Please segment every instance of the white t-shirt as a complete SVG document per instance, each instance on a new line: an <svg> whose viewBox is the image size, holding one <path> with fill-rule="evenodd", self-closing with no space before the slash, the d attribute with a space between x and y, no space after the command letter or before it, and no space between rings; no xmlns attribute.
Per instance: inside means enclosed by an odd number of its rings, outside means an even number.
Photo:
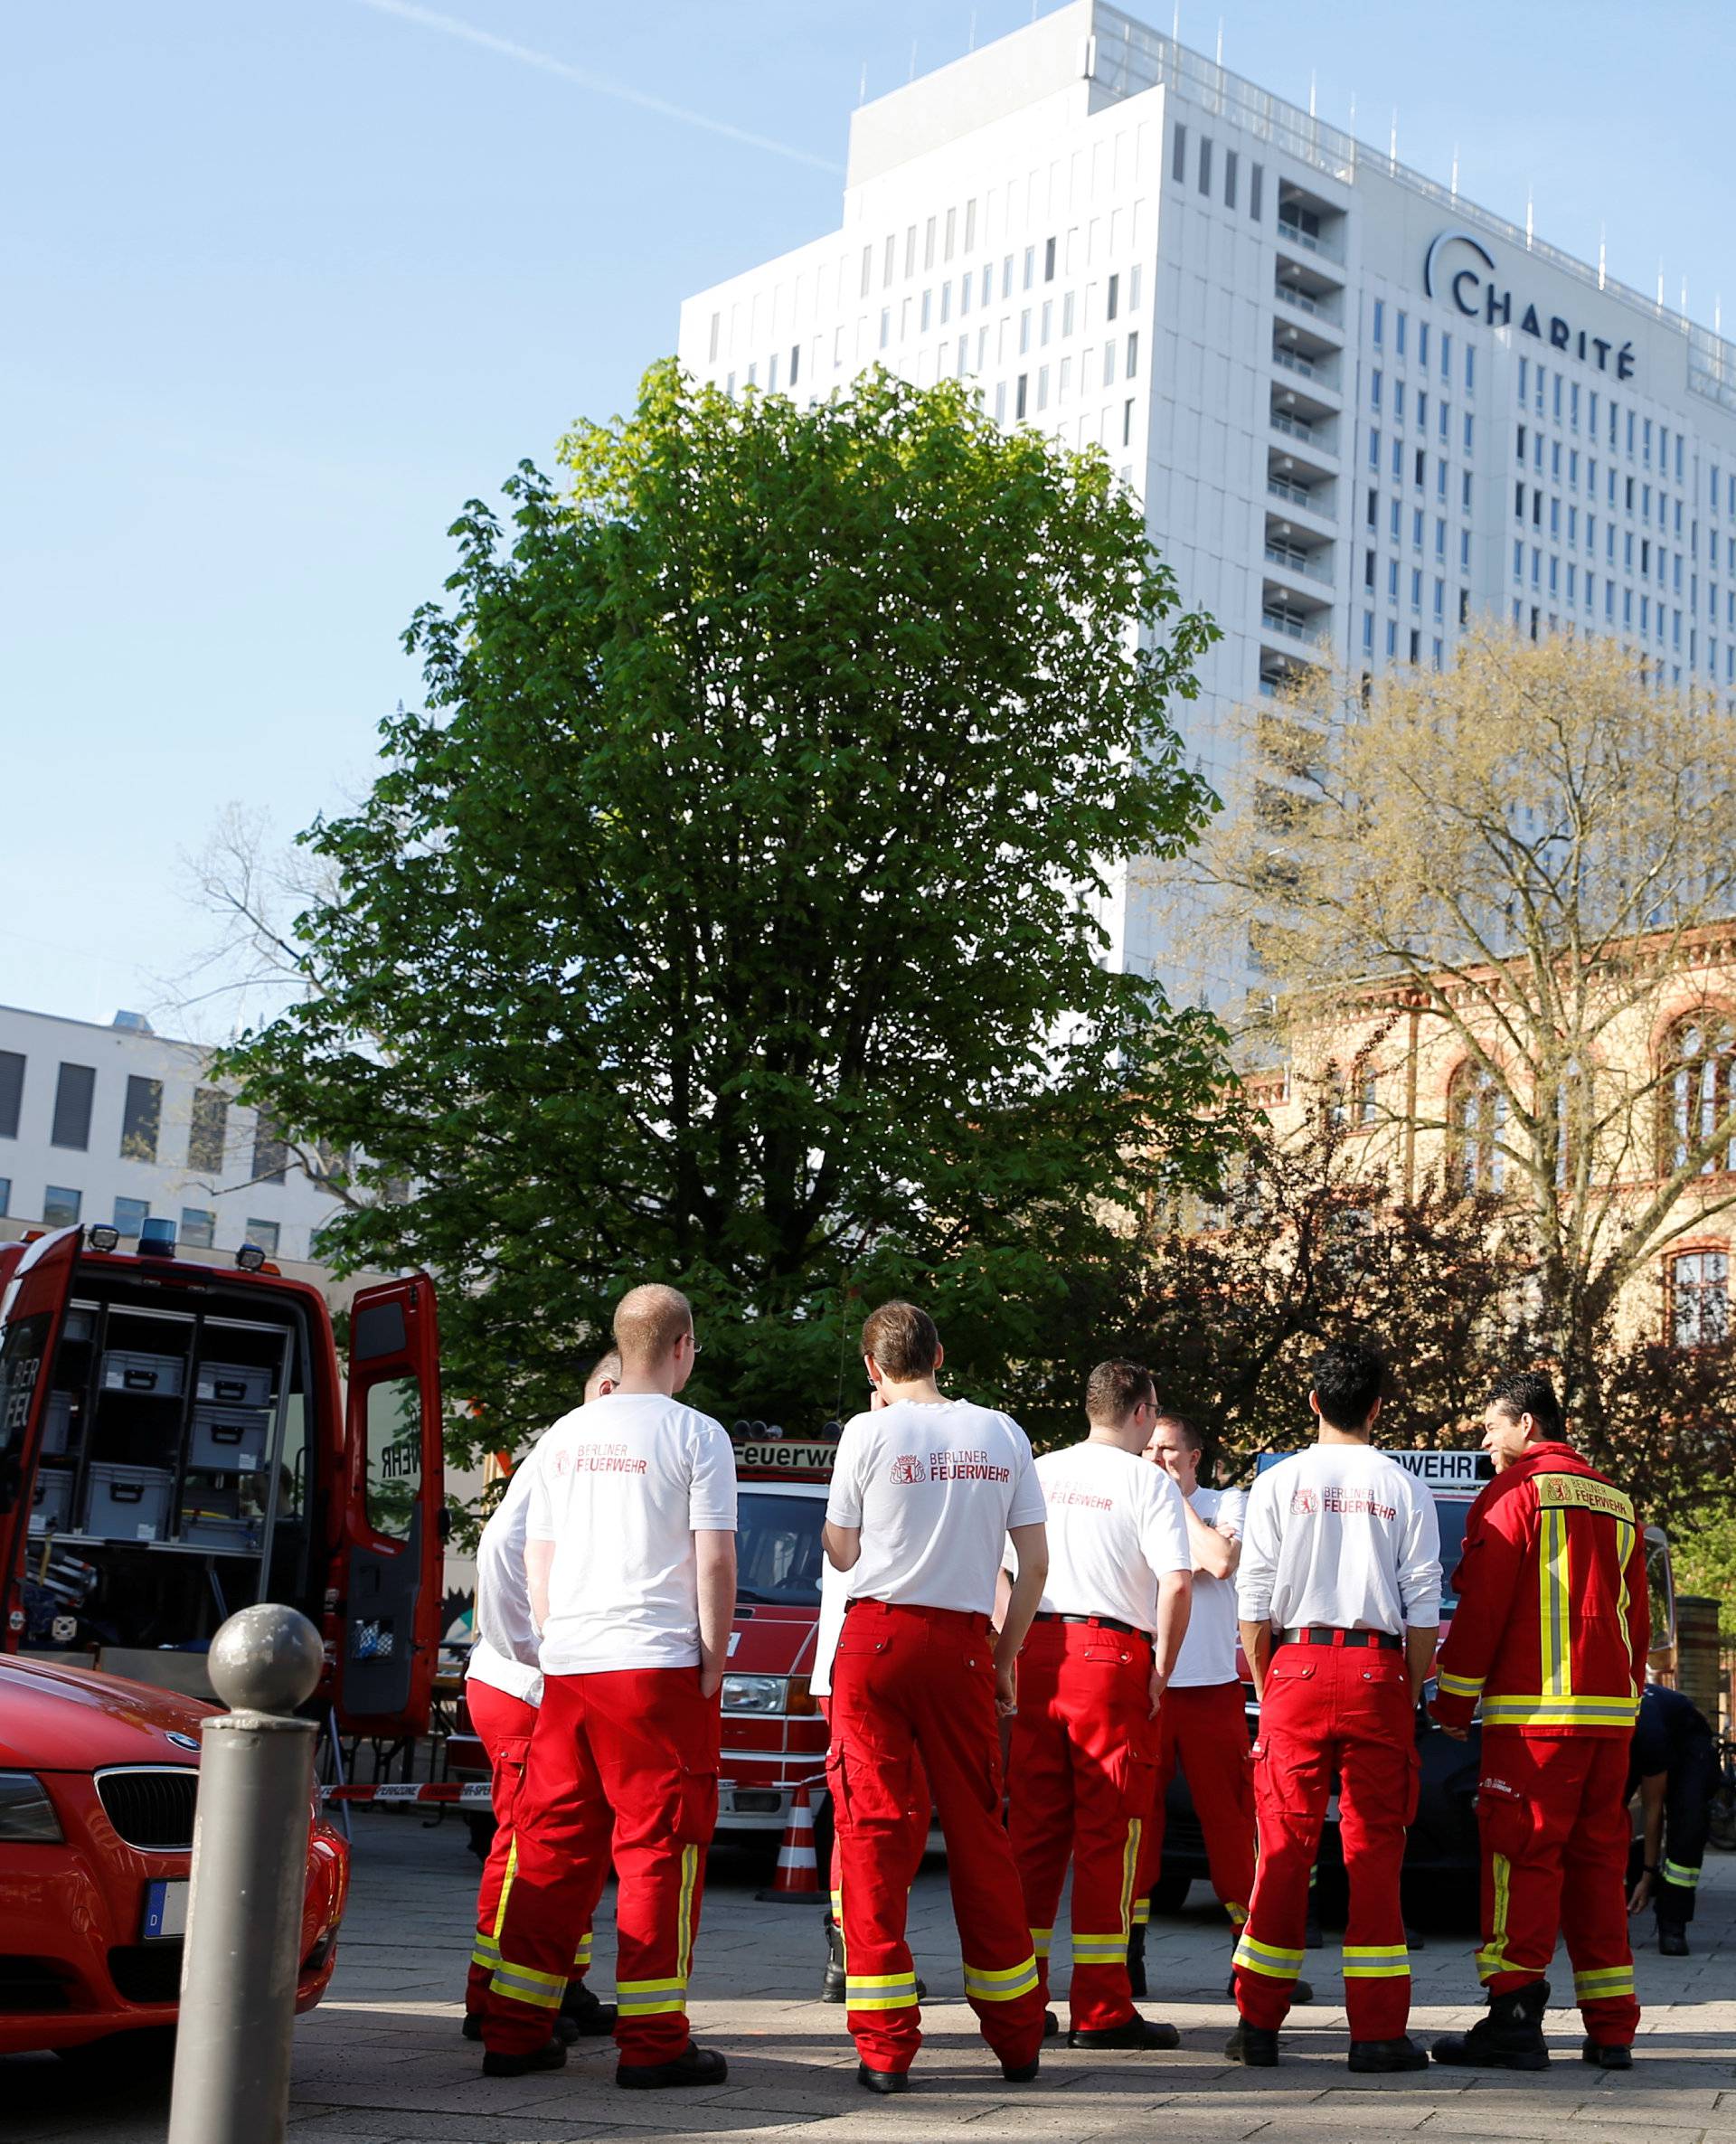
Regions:
<svg viewBox="0 0 1736 2144"><path fill-rule="evenodd" d="M839 1572L828 1560L823 1558L820 1580L820 1601L816 1629L815 1658L809 1678L810 1694L816 1698L831 1695L832 1669L849 1599L853 1594L855 1572Z"/></svg>
<svg viewBox="0 0 1736 2144"><path fill-rule="evenodd" d="M1033 1462L1046 1507L1049 1568L1040 1610L1061 1615L1104 1615L1153 1636L1156 1629L1158 1580L1165 1573L1190 1570L1192 1563L1180 1492L1168 1475L1142 1458L1103 1443L1082 1442L1040 1457ZM1017 1560L1009 1544L1005 1563L1014 1569Z"/></svg>
<svg viewBox="0 0 1736 2144"><path fill-rule="evenodd" d="M1008 1528L1043 1522L1044 1504L1026 1433L1009 1417L964 1400L933 1403L903 1401L854 1416L844 1427L838 1448L826 1516L835 1525L861 1529L861 1559L848 1573L848 1596L990 1615Z"/></svg>
<svg viewBox="0 0 1736 2144"><path fill-rule="evenodd" d="M542 1686L536 1632L532 1620L524 1554L531 1484L536 1459L543 1447L540 1443L522 1458L480 1535L477 1547L474 1621L476 1636L467 1675L531 1705L540 1705Z"/></svg>
<svg viewBox="0 0 1736 2144"><path fill-rule="evenodd" d="M1241 1620L1288 1628L1311 1625L1380 1630L1400 1637L1407 1625L1437 1627L1439 1620L1440 1574L1438 1521L1428 1489L1384 1454L1363 1445L1324 1445L1312 1448L1260 1473L1250 1493L1237 1583Z"/></svg>
<svg viewBox="0 0 1736 2144"><path fill-rule="evenodd" d="M700 1658L694 1532L735 1530L737 1514L734 1457L722 1425L669 1397L617 1393L583 1405L553 1425L540 1445L529 1499L527 1538L555 1543L541 1657L545 1675L697 1666Z"/></svg>
<svg viewBox="0 0 1736 2144"><path fill-rule="evenodd" d="M1236 1681L1237 1605L1235 1576L1222 1579L1194 1571L1189 1622L1170 1687L1212 1686ZM1233 1540L1241 1538L1248 1498L1242 1490L1197 1488L1186 1500L1201 1523Z"/></svg>

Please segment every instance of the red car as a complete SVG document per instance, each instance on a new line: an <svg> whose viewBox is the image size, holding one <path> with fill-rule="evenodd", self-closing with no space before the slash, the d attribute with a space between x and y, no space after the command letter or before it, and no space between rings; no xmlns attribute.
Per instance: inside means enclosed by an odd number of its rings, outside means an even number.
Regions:
<svg viewBox="0 0 1736 2144"><path fill-rule="evenodd" d="M160 1689L29 1657L0 1657L0 2054L42 2049L71 2050L118 2034L172 2026L176 2015L196 1789L200 1720L216 1707ZM317 2004L331 1978L348 1875L347 1846L316 1810L308 1851L296 2007L304 2012Z"/></svg>

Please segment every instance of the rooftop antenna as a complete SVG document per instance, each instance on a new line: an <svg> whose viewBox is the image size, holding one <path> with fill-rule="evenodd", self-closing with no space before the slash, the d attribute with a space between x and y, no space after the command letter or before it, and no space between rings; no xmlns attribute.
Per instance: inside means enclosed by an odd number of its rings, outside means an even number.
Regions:
<svg viewBox="0 0 1736 2144"><path fill-rule="evenodd" d="M1685 274L1682 279L1680 313L1684 321L1688 315L1688 280Z"/></svg>
<svg viewBox="0 0 1736 2144"><path fill-rule="evenodd" d="M1607 224L1600 224L1599 239L1598 279L1599 289L1605 288L1607 267Z"/></svg>
<svg viewBox="0 0 1736 2144"><path fill-rule="evenodd" d="M861 64L861 68L859 82L859 105L865 103L866 92L866 63L864 60Z"/></svg>
<svg viewBox="0 0 1736 2144"><path fill-rule="evenodd" d="M1456 143L1454 148L1451 165L1451 181L1450 191L1452 199L1456 202L1458 190L1459 163L1459 146Z"/></svg>
<svg viewBox="0 0 1736 2144"><path fill-rule="evenodd" d="M915 77L918 43L918 40L913 37L911 45L907 80L913 82Z"/></svg>
<svg viewBox="0 0 1736 2144"><path fill-rule="evenodd" d="M1308 109L1310 119L1316 118L1316 71L1311 69Z"/></svg>
<svg viewBox="0 0 1736 2144"><path fill-rule="evenodd" d="M1392 112L1390 139L1390 165L1392 169L1396 171L1397 162L1398 109L1395 106Z"/></svg>
<svg viewBox="0 0 1736 2144"><path fill-rule="evenodd" d="M1179 44L1180 37L1180 0L1175 0L1173 14L1172 40L1174 43Z"/></svg>
<svg viewBox="0 0 1736 2144"><path fill-rule="evenodd" d="M1665 265L1664 258L1660 256L1658 269L1657 285L1656 309L1661 315L1664 305Z"/></svg>
<svg viewBox="0 0 1736 2144"><path fill-rule="evenodd" d="M1722 298L1720 293L1714 297L1713 317L1713 326L1714 335L1722 339Z"/></svg>
<svg viewBox="0 0 1736 2144"><path fill-rule="evenodd" d="M1527 250L1532 250L1533 234L1533 202L1532 186L1528 184L1527 194L1525 235Z"/></svg>
<svg viewBox="0 0 1736 2144"><path fill-rule="evenodd" d="M972 9L969 19L969 27L967 50L974 52L977 17L976 9Z"/></svg>
<svg viewBox="0 0 1736 2144"><path fill-rule="evenodd" d="M1216 65L1222 71L1223 61L1224 18L1221 15L1218 20L1216 48Z"/></svg>

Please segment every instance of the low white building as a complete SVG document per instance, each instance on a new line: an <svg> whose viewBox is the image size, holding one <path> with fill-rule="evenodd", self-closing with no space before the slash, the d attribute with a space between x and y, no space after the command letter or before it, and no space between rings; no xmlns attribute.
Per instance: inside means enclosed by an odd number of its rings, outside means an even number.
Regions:
<svg viewBox="0 0 1736 2144"><path fill-rule="evenodd" d="M1234 771L1240 731L1231 716L1301 667L1335 658L1372 675L1396 664L1442 668L1471 621L1619 637L1667 680L1736 707L1736 348L1654 300L1194 52L1104 0L1072 0L1038 21L849 114L849 155L839 228L778 259L741 268L682 306L678 354L689 372L733 393L753 387L819 401L878 363L924 384L956 377L995 420L1100 449L1144 504L1148 528L1188 603L1210 610L1224 636L1200 662L1201 698L1176 712L1191 756L1217 782ZM1188 965L1132 874L1111 917L1118 963L1180 978ZM1218 997L1239 978L1189 976Z"/></svg>
<svg viewBox="0 0 1736 2144"><path fill-rule="evenodd" d="M234 1101L231 1088L209 1075L209 1050L156 1035L139 1015L121 1013L109 1027L12 1007L0 1007L0 1215L44 1226L112 1224L132 1240L146 1218L167 1219L187 1248L231 1251L252 1242L272 1255L301 1261L316 1258L318 1232L341 1203L298 1162L261 1114Z"/></svg>

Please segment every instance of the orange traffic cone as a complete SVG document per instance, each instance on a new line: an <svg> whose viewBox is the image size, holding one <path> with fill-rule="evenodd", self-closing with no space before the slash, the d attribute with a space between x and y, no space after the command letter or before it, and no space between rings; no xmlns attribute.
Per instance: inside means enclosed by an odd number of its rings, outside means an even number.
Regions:
<svg viewBox="0 0 1736 2144"><path fill-rule="evenodd" d="M819 1903L821 1897L814 1831L814 1821L808 1787L806 1780L797 1786L781 1844L773 1885L755 1894L760 1902L788 1901L806 1904Z"/></svg>

